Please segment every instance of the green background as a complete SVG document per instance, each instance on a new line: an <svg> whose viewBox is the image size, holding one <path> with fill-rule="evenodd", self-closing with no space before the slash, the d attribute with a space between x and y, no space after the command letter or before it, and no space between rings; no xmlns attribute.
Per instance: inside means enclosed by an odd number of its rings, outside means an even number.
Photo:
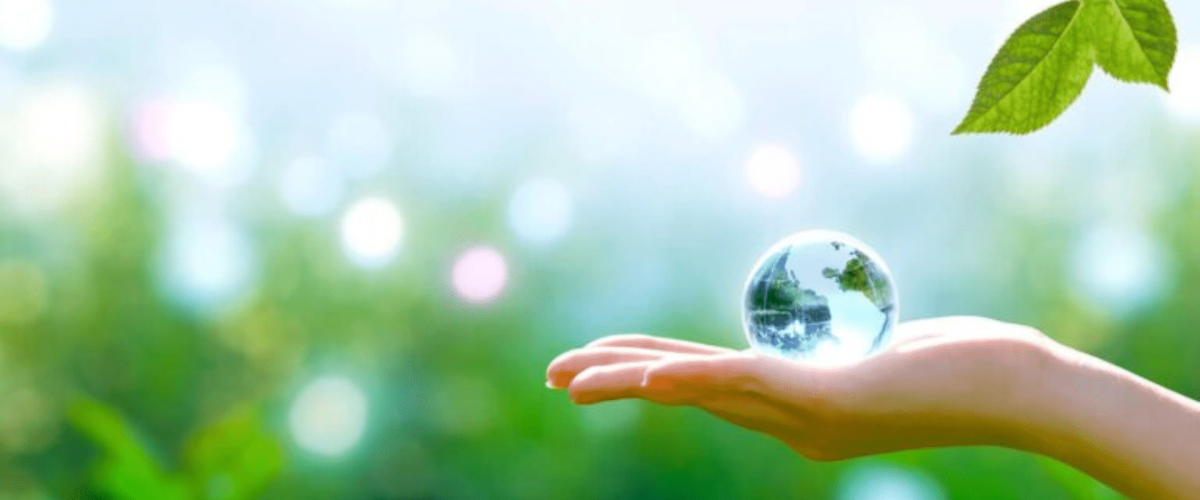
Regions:
<svg viewBox="0 0 1200 500"><path fill-rule="evenodd" d="M542 384L545 364L557 354L609 333L640 332L743 348L738 306L741 284L760 252L791 232L815 227L842 230L871 243L895 272L902 319L971 313L1027 324L1191 397L1200 397L1200 179L1200 41L1189 35L1200 20L1198 6L1175 1L1181 46L1170 97L1150 86L1121 85L1100 74L1062 119L1032 137L949 137L998 43L1024 18L1046 6L1032 2L858 2L842 5L774 1L720 2L374 1L111 2L0 0L17 27L0 22L0 498L852 498L926 500L946 498L1114 498L1115 494L1058 462L999 448L924 450L835 463L810 463L768 438L725 424L699 411L626 402L579 408ZM344 217L365 196L396 206L404 225L399 242L378 265L361 265L345 250ZM503 290L479 304L461 298L451 276L460 254L481 244L500 252L507 272ZM360 428L342 451L323 454L305 445L294 419L301 396L320 380L349 382L306 417L334 430ZM755 178L747 160L764 145L782 146L798 161L773 164L799 176ZM534 196L533 210L518 210L512 198L533 178L552 179L566 200ZM318 160L324 175L290 196L283 186L302 158ZM349 113L372 126L334 133Z"/></svg>

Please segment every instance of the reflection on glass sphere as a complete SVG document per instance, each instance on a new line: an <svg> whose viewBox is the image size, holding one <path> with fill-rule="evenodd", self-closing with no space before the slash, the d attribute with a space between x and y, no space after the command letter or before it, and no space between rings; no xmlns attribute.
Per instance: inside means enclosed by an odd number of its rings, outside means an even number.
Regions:
<svg viewBox="0 0 1200 500"><path fill-rule="evenodd" d="M753 348L758 351L821 364L843 364L856 361L882 348L889 340L898 315L898 301L892 276L886 265L876 253L857 239L841 233L820 230L797 233L774 245L758 260L746 284L744 295L743 322L747 337Z"/></svg>

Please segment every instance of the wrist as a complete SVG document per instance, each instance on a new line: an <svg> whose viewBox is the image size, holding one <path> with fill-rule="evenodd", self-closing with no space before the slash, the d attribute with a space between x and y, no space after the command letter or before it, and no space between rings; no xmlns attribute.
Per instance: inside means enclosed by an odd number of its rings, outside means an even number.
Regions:
<svg viewBox="0 0 1200 500"><path fill-rule="evenodd" d="M1078 408L1073 387L1077 386L1081 376L1079 358L1082 354L1047 338L1028 342L1022 350L1020 376L1013 378L1016 383L1012 390L1013 397L1004 427L1004 446L1049 456L1057 456L1064 439L1076 430L1074 422Z"/></svg>
<svg viewBox="0 0 1200 500"><path fill-rule="evenodd" d="M1072 363L1067 348L1047 338L1013 338L1003 343L1005 354L994 358L1003 360L996 370L995 396L998 404L994 409L991 432L997 445L1041 454L1049 454L1048 447L1053 444L1056 430L1069 425L1059 409L1064 403L1061 399L1070 380Z"/></svg>
<svg viewBox="0 0 1200 500"><path fill-rule="evenodd" d="M1050 342L1038 371L1027 383L1032 384L1031 398L1039 409L1030 412L1021 431L1013 433L1011 446L1051 457L1073 466L1129 496L1136 498L1181 498L1181 492L1196 492L1200 486L1200 476L1195 476L1194 463L1184 459L1200 446L1200 405L1123 369L1084 353ZM1176 477L1176 482L1162 482L1161 477Z"/></svg>

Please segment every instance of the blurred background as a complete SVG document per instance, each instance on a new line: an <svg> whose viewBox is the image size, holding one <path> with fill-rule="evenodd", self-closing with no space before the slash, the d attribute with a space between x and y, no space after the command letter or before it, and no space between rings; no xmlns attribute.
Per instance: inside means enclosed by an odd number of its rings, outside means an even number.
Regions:
<svg viewBox="0 0 1200 500"><path fill-rule="evenodd" d="M971 313L1034 325L1067 344L1096 354L1192 397L1200 397L1200 179L1200 2L1170 0L1182 40L1169 95L1149 86L1119 85L1098 71L1077 104L1048 129L1028 137L948 135L968 109L976 81L1007 34L1051 1L579 0L179 0L0 0L0 498L221 499L264 498L534 499L543 498L802 498L916 500L960 498L1114 498L1118 495L1057 462L1005 450L978 448L909 452L839 463L809 463L775 442L690 410L622 402L579 409L543 385L544 366L555 354L606 334L635 331L743 348L738 295L753 262L771 243L799 229L834 228L864 239L887 259L898 280L902 319Z"/></svg>

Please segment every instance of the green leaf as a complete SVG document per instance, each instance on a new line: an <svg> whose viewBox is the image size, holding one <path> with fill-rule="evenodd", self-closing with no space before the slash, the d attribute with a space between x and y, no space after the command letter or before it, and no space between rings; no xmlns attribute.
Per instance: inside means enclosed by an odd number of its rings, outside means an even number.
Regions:
<svg viewBox="0 0 1200 500"><path fill-rule="evenodd" d="M1122 81L1154 84L1166 90L1169 86L1167 82L1177 48L1176 31L1170 12L1163 0L1085 0L1081 16L1095 50L1096 63L1110 75Z"/></svg>
<svg viewBox="0 0 1200 500"><path fill-rule="evenodd" d="M1044 127L1063 112L1080 94L1091 74L1093 63L1091 46L1084 31L1077 24L1081 3L1072 0L1054 6L1038 14L1019 27L1004 44L990 64L981 81L974 101L965 119L955 130L953 134L995 132L1028 133Z"/></svg>
<svg viewBox="0 0 1200 500"><path fill-rule="evenodd" d="M187 491L181 478L166 473L143 444L136 431L113 409L99 402L88 399L80 399L69 408L69 420L80 433L92 440L103 453L92 471L91 489L105 497L117 500L138 500L148 498L171 500L188 498Z"/></svg>
<svg viewBox="0 0 1200 500"><path fill-rule="evenodd" d="M1001 48L984 75L973 103L966 117L953 133L1006 132L1022 134L1032 132L1049 124L1071 105L1086 85L1095 63L1118 80L1136 83L1151 83L1167 89L1169 75L1177 48L1177 33L1170 13L1163 0L1072 0L1057 5L1033 17L1014 32Z"/></svg>
<svg viewBox="0 0 1200 500"><path fill-rule="evenodd" d="M248 408L242 408L196 432L189 440L184 449L185 468L197 494L196 498L228 500L237 500L258 498L266 487L279 475L284 459L283 446L276 437L265 430L257 413Z"/></svg>

